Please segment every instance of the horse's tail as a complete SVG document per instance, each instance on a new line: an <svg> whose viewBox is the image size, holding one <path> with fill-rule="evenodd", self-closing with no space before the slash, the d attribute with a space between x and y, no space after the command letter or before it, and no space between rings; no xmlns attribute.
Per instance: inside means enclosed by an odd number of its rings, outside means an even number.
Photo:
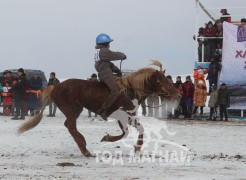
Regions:
<svg viewBox="0 0 246 180"><path fill-rule="evenodd" d="M51 94L52 90L53 92L54 86L52 85L47 87L43 90L42 95L42 104L41 111L36 115L21 125L18 129L18 130L17 134L20 135L26 131L31 129L37 126L41 121L43 116L43 112L44 112L46 106L50 104L52 101Z"/></svg>

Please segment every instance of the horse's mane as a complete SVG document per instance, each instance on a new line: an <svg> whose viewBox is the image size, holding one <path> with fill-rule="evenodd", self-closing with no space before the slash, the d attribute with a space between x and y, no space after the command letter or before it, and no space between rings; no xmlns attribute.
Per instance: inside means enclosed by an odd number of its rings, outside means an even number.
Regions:
<svg viewBox="0 0 246 180"><path fill-rule="evenodd" d="M144 90L144 85L145 81L147 84L149 80L153 74L154 73L156 72L156 69L152 68L148 67L150 68L143 68L138 70L138 71L128 74L128 75L121 78L122 82L123 83L125 87L131 87L136 95L139 97L143 97L141 96L145 95ZM162 65L159 61L155 60L151 60L150 66L151 65L152 65L160 67L160 72L162 72Z"/></svg>

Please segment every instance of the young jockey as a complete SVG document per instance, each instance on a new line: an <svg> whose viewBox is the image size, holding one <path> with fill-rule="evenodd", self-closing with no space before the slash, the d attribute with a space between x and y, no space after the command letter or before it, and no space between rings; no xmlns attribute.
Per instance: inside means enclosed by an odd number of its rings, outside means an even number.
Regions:
<svg viewBox="0 0 246 180"><path fill-rule="evenodd" d="M110 108L113 103L117 100L118 96L120 93L115 83L116 77L112 74L114 73L112 72L117 73L117 77L122 75L120 69L111 62L111 61L120 60L125 60L127 56L123 53L119 52L114 52L109 49L110 48L110 44L113 40L106 34L101 34L97 36L96 41L95 54L94 58L95 62L95 69L97 70L100 81L104 83L110 91L110 94L106 100L102 105L102 107L95 113L99 114L105 121L107 119L106 112L107 114L107 109Z"/></svg>

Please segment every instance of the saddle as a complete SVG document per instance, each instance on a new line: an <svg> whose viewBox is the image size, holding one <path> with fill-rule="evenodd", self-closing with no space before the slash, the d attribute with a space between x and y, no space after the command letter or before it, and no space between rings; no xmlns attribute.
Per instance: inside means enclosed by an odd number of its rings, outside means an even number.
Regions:
<svg viewBox="0 0 246 180"><path fill-rule="evenodd" d="M126 83L125 85L121 77L117 77L119 78L116 78L116 83L115 81L117 88L118 86L119 91L125 91L127 86Z"/></svg>

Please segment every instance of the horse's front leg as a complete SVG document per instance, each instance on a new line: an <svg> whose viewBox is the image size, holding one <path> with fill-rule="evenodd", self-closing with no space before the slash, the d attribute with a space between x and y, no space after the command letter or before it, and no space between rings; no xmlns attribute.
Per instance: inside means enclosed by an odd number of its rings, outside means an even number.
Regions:
<svg viewBox="0 0 246 180"><path fill-rule="evenodd" d="M140 123L138 118L131 117L129 120L129 125L131 125L136 128L139 133L137 141L135 145L134 144L135 152L139 152L140 151L143 144L143 137L144 129L142 125Z"/></svg>
<svg viewBox="0 0 246 180"><path fill-rule="evenodd" d="M122 134L118 136L114 136L107 134L109 135L104 136L101 140L101 142L104 141L114 142L120 140L125 137L127 137L127 136L129 133L128 126L127 128L127 123L123 121L119 120L118 119L118 123L122 131Z"/></svg>

